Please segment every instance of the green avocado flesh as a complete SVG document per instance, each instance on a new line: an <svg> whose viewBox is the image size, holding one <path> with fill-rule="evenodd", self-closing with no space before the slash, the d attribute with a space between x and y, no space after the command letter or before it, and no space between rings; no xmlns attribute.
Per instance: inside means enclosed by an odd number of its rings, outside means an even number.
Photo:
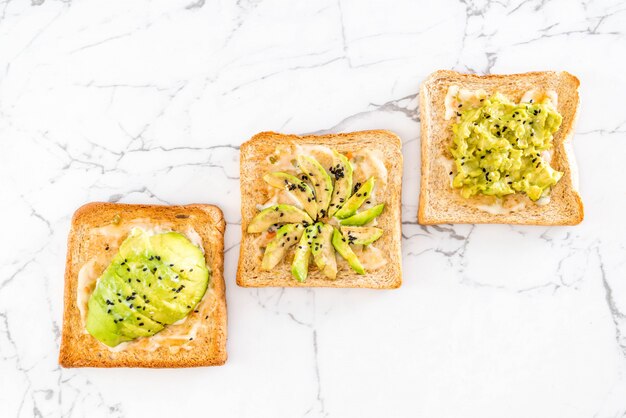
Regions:
<svg viewBox="0 0 626 418"><path fill-rule="evenodd" d="M266 230L273 225L285 223L302 223L311 224L314 222L307 213L291 205L279 204L267 208L258 213L252 220L248 226L247 231L249 233L258 233Z"/></svg>
<svg viewBox="0 0 626 418"><path fill-rule="evenodd" d="M285 224L276 231L276 237L267 245L262 262L262 270L267 271L271 271L284 257L288 249L297 243L300 239L305 228L300 224Z"/></svg>
<svg viewBox="0 0 626 418"><path fill-rule="evenodd" d="M329 279L336 279L337 271L337 264L334 250L332 244L333 227L328 224L318 223L314 225L315 230L312 239L312 253L314 261L319 270Z"/></svg>
<svg viewBox="0 0 626 418"><path fill-rule="evenodd" d="M360 261L349 245L346 238L338 230L333 228L332 244L336 251L347 261L350 266L356 273L361 274L365 274L366 272Z"/></svg>
<svg viewBox="0 0 626 418"><path fill-rule="evenodd" d="M335 215L337 218L342 219L347 218L354 215L364 202L369 198L371 198L371 194L374 187L375 181L375 177L370 177L347 201Z"/></svg>
<svg viewBox="0 0 626 418"><path fill-rule="evenodd" d="M347 238L349 244L358 245L370 245L381 237L383 233L382 229L375 227L364 227L346 226L342 226L341 229L342 234Z"/></svg>
<svg viewBox="0 0 626 418"><path fill-rule="evenodd" d="M513 103L499 93L482 101L481 106L464 108L462 103L458 111L459 120L453 125L453 144L450 150L454 159L456 170L454 174L452 185L460 190L461 195L466 198L479 194L501 197L518 192L526 194L531 200L535 201L549 194L550 190L560 179L563 173L553 169L541 153L552 149L553 134L559 129L562 118L548 99L537 103Z"/></svg>
<svg viewBox="0 0 626 418"><path fill-rule="evenodd" d="M340 221L340 225L351 226L362 226L367 224L372 221L381 214L384 208L384 204L380 204L375 206Z"/></svg>
<svg viewBox="0 0 626 418"><path fill-rule="evenodd" d="M306 228L296 248L291 269L292 274L297 281L304 282L308 275L308 269L311 253L311 241L313 234L313 225Z"/></svg>
<svg viewBox="0 0 626 418"><path fill-rule="evenodd" d="M260 211L250 222L247 228L248 233L259 233L270 230L267 236L272 238L267 243L260 262L260 270L270 272L277 268L282 268L280 263L293 255L290 270L293 278L303 283L308 277L311 258L315 267L325 278L333 280L337 278L338 269L336 252L338 252L358 274L365 274L365 269L350 245L370 245L382 236L384 230L371 226L366 226L382 213L385 205L379 204L357 213L364 203L370 204L376 181L376 177L370 177L362 184L358 183L353 186L353 174L358 165L353 168L350 158L332 149L332 161L324 161L330 166L327 171L314 156L298 154L292 162L297 169L297 173L291 173L276 171L265 174L262 179L271 186L291 193L300 203L298 207L287 204L276 204ZM332 226L338 221L341 226L341 232Z"/></svg>
<svg viewBox="0 0 626 418"><path fill-rule="evenodd" d="M206 292L210 276L205 260L203 252L183 235L176 232L161 233L152 235L139 228L134 228L121 245L118 252L98 280L95 288L89 299L86 328L89 333L104 344L113 347L123 342L154 335L165 327L186 317L190 311L194 309Z"/></svg>
<svg viewBox="0 0 626 418"><path fill-rule="evenodd" d="M279 172L274 172L265 175L263 178L267 183L274 187L284 189L293 194L300 203L306 212L314 219L317 215L317 205L314 192L307 183L294 176L287 173Z"/></svg>
<svg viewBox="0 0 626 418"><path fill-rule="evenodd" d="M329 171L334 179L334 185L331 199L328 210L328 216L331 217L339 210L350 196L352 186L353 168L347 157L337 151L333 150L334 159L333 164Z"/></svg>
<svg viewBox="0 0 626 418"><path fill-rule="evenodd" d="M316 200L318 207L318 218L325 218L327 215L328 209L331 199L333 188L332 180L326 171L315 158L301 155L298 158L298 163L303 173L313 186L314 187Z"/></svg>

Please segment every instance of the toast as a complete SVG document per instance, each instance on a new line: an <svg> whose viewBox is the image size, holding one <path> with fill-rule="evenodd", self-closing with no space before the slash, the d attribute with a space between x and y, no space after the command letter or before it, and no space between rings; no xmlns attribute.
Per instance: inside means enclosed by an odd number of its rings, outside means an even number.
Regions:
<svg viewBox="0 0 626 418"><path fill-rule="evenodd" d="M59 362L63 367L135 367L158 368L207 366L224 364L226 360L227 317L223 273L223 238L226 225L221 211L217 206L198 204L178 206L136 205L111 203L89 203L78 209L73 216L69 235L65 279L63 328ZM140 338L113 348L108 347L94 338L85 329L83 312L86 306L82 304L79 294L79 274L83 268L93 270L92 276L99 277L116 253L120 244L134 226L156 227L188 234L192 233L201 244L207 265L211 273L206 293L194 310L190 312L183 323L169 325L162 331L150 337Z"/></svg>
<svg viewBox="0 0 626 418"><path fill-rule="evenodd" d="M394 133L382 130L359 132L318 136L302 136L281 134L272 132L259 133L243 144L240 149L240 181L242 201L242 235L237 276L237 284L244 287L329 287L388 289L400 287L402 281L401 262L401 196L402 164L401 141ZM259 212L257 205L266 201L268 197L268 186L264 183L263 175L273 170L268 160L278 147L318 146L327 147L340 153L365 152L373 152L384 165L387 175L384 183L377 180L376 203L386 203L383 212L376 218L377 226L385 232L374 244L386 256L386 264L379 268L359 275L345 264L341 265L343 259L337 253L336 257L340 264L336 279L329 279L311 262L308 276L304 282L299 282L292 277L289 266L290 258L288 254L272 271L264 271L260 268L263 255L259 247L256 235L247 232L249 223ZM355 179L359 176L358 169L354 167Z"/></svg>
<svg viewBox="0 0 626 418"><path fill-rule="evenodd" d="M420 90L421 140L421 186L418 219L420 224L496 223L534 225L575 225L582 221L584 214L582 201L578 189L578 173L571 142L579 105L579 79L566 72L534 72L522 74L481 76L442 70L430 75L422 84ZM550 201L540 206L521 193L505 196L503 202L515 202L517 206L510 204L507 208L522 208L515 210L485 210L485 203L489 209L495 200L492 196L477 195L466 199L451 184L452 156L449 149L452 143L452 126L455 118L446 119L446 98L449 86L457 86L471 91L484 90L488 96L499 92L515 103L520 101L524 93L534 89L543 92L554 91L558 97L557 110L562 117L561 127L554 133L551 166L556 170L563 172L563 176L550 191Z"/></svg>

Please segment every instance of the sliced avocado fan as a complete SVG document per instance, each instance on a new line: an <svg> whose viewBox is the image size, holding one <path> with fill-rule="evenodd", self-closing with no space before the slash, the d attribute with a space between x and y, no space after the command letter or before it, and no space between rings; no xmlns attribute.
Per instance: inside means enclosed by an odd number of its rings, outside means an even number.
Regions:
<svg viewBox="0 0 626 418"><path fill-rule="evenodd" d="M312 157L300 155L298 158L298 163L303 173L313 186L315 191L315 195L318 207L318 218L325 218L328 213L328 209L331 199L333 188L332 179L326 171L316 159Z"/></svg>
<svg viewBox="0 0 626 418"><path fill-rule="evenodd" d="M275 238L267 245L262 262L262 270L267 271L271 271L284 257L287 250L299 241L305 228L302 224L287 224L280 227L276 232Z"/></svg>
<svg viewBox="0 0 626 418"><path fill-rule="evenodd" d="M263 232L273 225L285 223L302 223L311 224L314 222L307 213L291 205L280 204L266 208L254 217L248 226L247 231L249 233L254 233Z"/></svg>
<svg viewBox="0 0 626 418"><path fill-rule="evenodd" d="M269 185L289 191L298 201L298 207L286 204L273 205L261 211L252 219L247 229L247 233L259 233L270 229L270 234L275 234L266 246L261 263L261 271L271 271L283 260L290 249L295 246L294 257L291 264L291 274L297 281L304 282L307 278L311 257L321 273L329 279L336 279L338 270L336 252L347 261L351 268L359 274L365 274L365 269L358 257L352 249L351 245L367 246L379 239L383 233L382 229L367 225L383 212L384 204L380 204L358 212L362 205L370 202L376 181L375 177L368 178L366 182L353 187L353 166L346 156L334 150L332 165L327 171L313 156L297 155L297 166L301 172L298 176L283 172L271 172L262 177ZM337 218L341 227L341 232L328 223L330 217Z"/></svg>
<svg viewBox="0 0 626 418"><path fill-rule="evenodd" d="M365 227L347 226L343 226L340 228L342 233L347 239L349 244L360 245L370 245L381 237L383 233L382 229L375 227Z"/></svg>
<svg viewBox="0 0 626 418"><path fill-rule="evenodd" d="M370 177L345 203L337 212L335 215L337 218L342 219L347 218L354 215L367 199L370 198L375 184L375 177Z"/></svg>
<svg viewBox="0 0 626 418"><path fill-rule="evenodd" d="M330 217L335 216L336 212L343 206L350 196L352 186L353 168L348 158L342 154L334 150L333 151L333 157L334 155L333 165L329 170L334 180L334 184L333 191L328 211L328 216Z"/></svg>
<svg viewBox="0 0 626 418"><path fill-rule="evenodd" d="M314 192L307 183L292 175L282 172L274 172L265 175L263 178L267 183L274 187L284 189L293 194L300 203L306 212L313 218L317 217L317 205Z"/></svg>
<svg viewBox="0 0 626 418"><path fill-rule="evenodd" d="M381 214L384 208L384 204L380 204L356 214L348 218L340 220L340 225L353 226L362 226L368 224Z"/></svg>
<svg viewBox="0 0 626 418"><path fill-rule="evenodd" d="M314 226L314 234L312 238L312 253L314 261L319 270L329 279L336 279L337 271L337 263L332 243L333 228L330 224L316 223Z"/></svg>
<svg viewBox="0 0 626 418"><path fill-rule="evenodd" d="M349 245L346 238L336 229L333 230L332 242L333 246L337 251L348 263L353 270L359 274L365 274L366 272L360 261Z"/></svg>
<svg viewBox="0 0 626 418"><path fill-rule="evenodd" d="M121 245L118 252L98 280L95 288L89 299L86 326L87 331L102 343L114 347L123 342L154 335L166 327L186 317L196 306L205 294L210 276L202 251L182 234L175 232L152 234L135 227Z"/></svg>

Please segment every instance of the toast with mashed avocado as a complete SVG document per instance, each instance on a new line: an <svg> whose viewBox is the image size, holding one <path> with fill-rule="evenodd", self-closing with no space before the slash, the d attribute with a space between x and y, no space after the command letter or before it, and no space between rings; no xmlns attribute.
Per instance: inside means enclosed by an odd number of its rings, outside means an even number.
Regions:
<svg viewBox="0 0 626 418"><path fill-rule="evenodd" d="M258 134L241 146L240 157L242 208L242 236L237 281L240 286L251 287L278 286L330 287L395 288L401 286L401 187L402 165L401 140L389 131L365 131L352 133L317 136L300 136L266 132Z"/></svg>
<svg viewBox="0 0 626 418"><path fill-rule="evenodd" d="M65 296L63 330L59 362L63 367L186 367L220 365L226 361L226 312L223 273L223 239L225 224L220 208L209 205L165 206L92 203L80 208L74 215L69 236L65 281Z"/></svg>
<svg viewBox="0 0 626 418"><path fill-rule="evenodd" d="M420 90L421 140L421 187L418 218L420 224L463 223L491 223L545 225L574 225L580 223L584 215L582 201L578 191L578 174L571 142L579 105L578 78L566 72L537 72L521 74L481 76L442 70L431 74L422 84Z"/></svg>

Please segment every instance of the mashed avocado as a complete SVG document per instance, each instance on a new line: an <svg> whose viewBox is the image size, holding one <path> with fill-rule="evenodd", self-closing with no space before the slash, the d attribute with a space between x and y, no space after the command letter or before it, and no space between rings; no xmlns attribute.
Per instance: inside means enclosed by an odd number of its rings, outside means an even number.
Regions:
<svg viewBox="0 0 626 418"><path fill-rule="evenodd" d="M562 118L548 99L535 103L513 103L497 92L493 97L482 99L479 107L472 107L467 104L460 104L457 112L458 120L453 126L453 144L450 150L454 159L456 170L453 180L453 187L459 188L463 197L467 198L480 193L500 197L518 192L524 193L534 201L549 194L550 188L558 182L563 173L554 170L545 158L544 151L549 151L552 147L553 134L559 129Z"/></svg>

